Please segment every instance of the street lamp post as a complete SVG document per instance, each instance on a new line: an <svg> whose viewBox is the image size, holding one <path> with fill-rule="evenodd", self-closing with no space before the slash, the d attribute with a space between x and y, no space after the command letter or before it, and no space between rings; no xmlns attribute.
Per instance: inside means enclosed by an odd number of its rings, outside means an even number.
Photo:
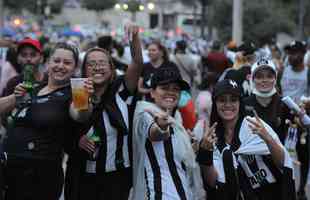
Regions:
<svg viewBox="0 0 310 200"><path fill-rule="evenodd" d="M305 8L305 4L304 0L299 0L299 14L298 18L299 16L298 29L298 38L299 40L303 40L304 38L304 24Z"/></svg>
<svg viewBox="0 0 310 200"><path fill-rule="evenodd" d="M235 41L237 45L240 45L242 41L243 33L243 0L233 0L233 31L232 35L233 41Z"/></svg>
<svg viewBox="0 0 310 200"><path fill-rule="evenodd" d="M200 25L201 29L201 37L204 38L205 36L205 30L207 14L207 8L208 0L200 0L201 6L201 21Z"/></svg>
<svg viewBox="0 0 310 200"><path fill-rule="evenodd" d="M3 6L3 0L0 0L0 28L4 28L4 18L3 9L4 11ZM2 36L2 33L0 33L0 36Z"/></svg>

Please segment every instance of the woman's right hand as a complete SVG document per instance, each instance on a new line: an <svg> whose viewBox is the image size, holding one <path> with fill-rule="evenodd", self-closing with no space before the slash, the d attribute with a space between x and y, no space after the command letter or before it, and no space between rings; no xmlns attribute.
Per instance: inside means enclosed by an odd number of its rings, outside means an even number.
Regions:
<svg viewBox="0 0 310 200"><path fill-rule="evenodd" d="M92 153L95 151L95 143L86 136L88 135L84 135L80 138L79 143L79 147L87 152L91 154Z"/></svg>
<svg viewBox="0 0 310 200"><path fill-rule="evenodd" d="M89 96L92 96L94 93L95 92L93 84L93 79L91 77L87 78L87 79L84 83L85 85L84 86L89 94Z"/></svg>
<svg viewBox="0 0 310 200"><path fill-rule="evenodd" d="M213 151L214 147L215 142L216 144L217 138L215 132L215 131L217 124L216 122L210 127L206 124L204 128L204 134L200 143L200 148L203 148L204 150Z"/></svg>
<svg viewBox="0 0 310 200"><path fill-rule="evenodd" d="M21 83L19 84L15 87L14 92L15 98L23 97L27 92L27 91L23 84Z"/></svg>

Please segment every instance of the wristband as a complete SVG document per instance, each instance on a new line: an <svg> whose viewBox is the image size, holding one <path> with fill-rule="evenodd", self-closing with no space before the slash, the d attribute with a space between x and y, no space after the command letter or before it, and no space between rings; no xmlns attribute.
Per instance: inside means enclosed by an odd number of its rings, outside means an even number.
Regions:
<svg viewBox="0 0 310 200"><path fill-rule="evenodd" d="M162 136L167 135L168 132L169 134L169 126L165 129L167 130L162 129L155 121L155 125L157 126L157 129Z"/></svg>
<svg viewBox="0 0 310 200"><path fill-rule="evenodd" d="M201 148L200 147L197 155L196 160L199 164L209 166L213 165L213 151L206 150Z"/></svg>

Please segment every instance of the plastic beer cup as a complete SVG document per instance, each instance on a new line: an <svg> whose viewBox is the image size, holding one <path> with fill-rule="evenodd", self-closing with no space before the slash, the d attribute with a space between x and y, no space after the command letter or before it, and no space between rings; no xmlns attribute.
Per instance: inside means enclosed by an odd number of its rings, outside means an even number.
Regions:
<svg viewBox="0 0 310 200"><path fill-rule="evenodd" d="M86 82L87 78L72 78L70 79L71 83L72 93L73 103L74 107L78 110L87 110L88 108L89 93L85 87L85 80Z"/></svg>

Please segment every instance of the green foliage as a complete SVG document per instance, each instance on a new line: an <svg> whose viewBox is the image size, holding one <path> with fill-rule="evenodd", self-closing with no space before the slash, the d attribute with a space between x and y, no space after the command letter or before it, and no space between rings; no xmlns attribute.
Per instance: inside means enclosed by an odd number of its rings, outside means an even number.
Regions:
<svg viewBox="0 0 310 200"><path fill-rule="evenodd" d="M37 5L37 1L35 0L25 0L21 1L17 0L3 0L3 3L4 7L7 7L11 9L19 11L20 10L23 8L27 9L31 11L35 10Z"/></svg>
<svg viewBox="0 0 310 200"><path fill-rule="evenodd" d="M98 11L96 12L111 8L118 2L115 0L82 0L82 6L86 8L86 9L93 10Z"/></svg>
<svg viewBox="0 0 310 200"><path fill-rule="evenodd" d="M139 11L139 7L140 3L138 1L132 0L128 2L127 1L128 7L128 11L132 12L136 12Z"/></svg>
<svg viewBox="0 0 310 200"><path fill-rule="evenodd" d="M296 23L294 20L294 8L288 6L288 4L285 5L281 2L265 0L261 0L259 1L244 1L243 26L244 33L243 31L244 40L250 40L255 41L259 43L263 43L271 41L274 38L276 33L281 32L285 32L292 35L296 27ZM227 41L231 40L232 24L232 1L228 0L218 0L220 1L215 1L216 3L212 5L216 11L212 17L213 24L219 31L220 40Z"/></svg>
<svg viewBox="0 0 310 200"><path fill-rule="evenodd" d="M298 18L299 14L299 0L243 0L243 36L244 40L251 40L260 43L268 42L275 37L275 34L279 32L284 32L293 35L295 35L297 31ZM207 0L208 5L207 22L208 26L217 28L219 36L222 41L227 41L231 40L232 30L232 14L233 0ZM309 37L310 31L310 11L310 1L308 0L304 0L306 13L305 11L304 22L305 32ZM191 6L195 3L199 3L201 6L201 0L179 0L185 5Z"/></svg>
<svg viewBox="0 0 310 200"><path fill-rule="evenodd" d="M39 0L3 0L3 3L4 7L17 11L17 12L23 10L21 9L25 9L33 13L37 13L40 12L40 14L43 14L44 8L47 5L48 1L49 0L41 0L41 4L39 8L38 1ZM64 1L62 0L54 0L50 3L51 9L51 13L60 13L62 9Z"/></svg>

